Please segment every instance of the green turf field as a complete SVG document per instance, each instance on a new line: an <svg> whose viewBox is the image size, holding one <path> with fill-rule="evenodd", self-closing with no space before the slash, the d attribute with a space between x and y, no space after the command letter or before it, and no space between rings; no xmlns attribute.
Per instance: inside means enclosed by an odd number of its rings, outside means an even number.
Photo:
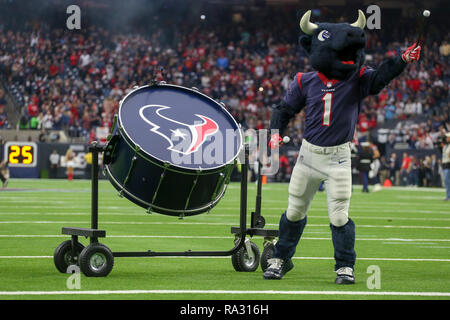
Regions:
<svg viewBox="0 0 450 320"><path fill-rule="evenodd" d="M88 278L81 274L80 289L68 289L66 283L70 275L59 273L53 263L53 253L58 244L70 237L61 235L62 226L90 227L90 181L36 180L16 180L11 180L6 191L0 191L0 299L218 299L222 300L241 299L450 299L450 202L440 201L444 194L444 189L422 189L392 188L369 194L361 193L360 187L355 187L351 202L350 215L356 223L356 241L357 263L355 267L356 285L338 286L334 284L333 251L326 206L325 192L317 194L309 212L308 223L294 259L295 268L280 281L263 280L261 268L251 273L236 272L232 266L230 257L216 257L196 258L192 257L116 258L114 268L107 278ZM239 204L239 184L231 184L224 198L212 212L180 220L176 218L155 214L150 215L124 198L120 198L108 181L101 181L99 185L99 228L107 230L107 238L99 240L113 251L143 251L228 250L232 248L234 236L230 232L230 226L238 226ZM266 228L277 228L280 215L287 205L287 184L269 184L263 186L263 215L266 219ZM367 284L371 268L380 268L380 288L369 288ZM254 210L256 187L252 182L249 187L249 211ZM252 239L262 249L262 238L256 237ZM89 242L83 238L81 242L85 245Z"/></svg>

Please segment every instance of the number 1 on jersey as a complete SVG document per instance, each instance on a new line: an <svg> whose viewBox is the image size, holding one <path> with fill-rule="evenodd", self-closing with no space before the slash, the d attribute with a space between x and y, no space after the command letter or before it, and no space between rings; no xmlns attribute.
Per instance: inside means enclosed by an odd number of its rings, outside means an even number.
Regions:
<svg viewBox="0 0 450 320"><path fill-rule="evenodd" d="M333 93L329 92L322 97L322 101L324 102L323 111L323 118L322 125L325 126L329 126L330 124L331 113L332 107L332 99Z"/></svg>

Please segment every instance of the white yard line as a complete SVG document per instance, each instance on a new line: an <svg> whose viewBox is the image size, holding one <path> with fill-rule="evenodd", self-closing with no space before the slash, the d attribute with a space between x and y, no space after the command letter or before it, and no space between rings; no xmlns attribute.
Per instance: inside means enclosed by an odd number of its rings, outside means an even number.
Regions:
<svg viewBox="0 0 450 320"><path fill-rule="evenodd" d="M0 296L16 296L39 295L97 295L120 294L140 295L141 294L208 294L213 295L218 294L241 295L296 295L335 295L340 296L344 295L357 296L409 296L432 297L450 297L450 292L417 292L413 291L409 292L379 291L291 291L269 290L186 290L95 290L81 291L75 290L73 291L0 291Z"/></svg>
<svg viewBox="0 0 450 320"><path fill-rule="evenodd" d="M450 215L450 211L426 210L417 210L412 208L410 209L391 209L371 208L363 207L359 208L355 207L351 207L349 210L350 213L355 211L374 212L378 212L391 213L395 212L414 213L435 214L439 214ZM226 211L234 211L239 212L239 207L218 207L215 212ZM314 211L325 212L325 214L328 210L327 207L321 207L315 206L308 209L308 212ZM277 215L279 216L286 210L286 207L274 207L266 206L268 207L262 206L268 209L264 209L272 211L276 210L280 210L280 214ZM211 215L215 215L214 212Z"/></svg>
<svg viewBox="0 0 450 320"><path fill-rule="evenodd" d="M176 235L178 236L166 235L108 235L107 238L166 238L181 239L185 238L194 239L231 239L235 237L231 236L184 236ZM419 242L450 242L450 239L420 239L398 238L356 238L356 240L363 241L378 241ZM0 238L53 238L68 237L65 235L12 235L2 234ZM331 240L331 238L327 237L302 237L302 240Z"/></svg>
<svg viewBox="0 0 450 320"><path fill-rule="evenodd" d="M386 216L388 217L380 216L351 216L352 219L377 220L391 220L414 221L450 221L450 218L432 218L426 217L422 218L400 217ZM90 212L61 212L49 213L27 212L15 212L1 211L0 216L5 215L36 216L90 216ZM146 216L149 215L143 212L139 213L134 212L126 213L122 213L100 212L99 214L102 216L120 216L124 217L131 216ZM212 213L206 216L213 218L216 217L231 217L236 216L231 214L218 214ZM316 215L308 215L308 218L321 219L329 219L327 214L325 214L320 216ZM264 214L264 217L270 217L279 218L282 214ZM179 223L188 223L190 222L183 222ZM156 224L158 222L151 222ZM87 223L86 221L81 223ZM232 223L237 223L237 219L236 222Z"/></svg>
<svg viewBox="0 0 450 320"><path fill-rule="evenodd" d="M450 227L432 226L403 226L385 225L357 225L358 228L398 228L403 229L401 228L408 229L450 229Z"/></svg>
<svg viewBox="0 0 450 320"><path fill-rule="evenodd" d="M72 206L70 202L65 201L60 205L56 205L54 206L47 203L52 200L47 200L42 202L46 204L44 205L39 206L29 205L25 203L20 203L20 207L30 209L44 209L48 208L53 209L64 209L69 205L70 205L69 210L75 209L79 210L82 209L86 209L86 212L89 212L90 207L91 209L91 204L87 202L88 203L84 206ZM101 205L99 205L101 209L106 209L121 210L126 209L126 208L119 206L104 206L100 204ZM7 208L16 207L19 205L16 203L12 203L9 205L0 205L0 207L5 207Z"/></svg>
<svg viewBox="0 0 450 320"><path fill-rule="evenodd" d="M154 222L132 221L123 222L113 221L102 221L101 224L124 225L159 225L163 224L178 225L231 225L234 223L222 222L187 222L183 221L177 222ZM419 225L421 226L387 225L356 225L360 228L383 228L416 229L439 229L446 230L450 229L450 226L427 226ZM0 221L0 224L86 224L91 223L88 221ZM308 227L329 227L329 224L308 224ZM278 224L265 224L268 226L278 226Z"/></svg>
<svg viewBox="0 0 450 320"><path fill-rule="evenodd" d="M357 260L366 261L388 261L411 262L450 262L450 259L445 259L423 258L364 258L358 257ZM154 258L158 258L165 259L169 258L176 259L229 259L229 256L168 256L166 257L151 257ZM0 259L53 259L53 256L0 256ZM334 257L294 257L291 259L298 260L334 260Z"/></svg>

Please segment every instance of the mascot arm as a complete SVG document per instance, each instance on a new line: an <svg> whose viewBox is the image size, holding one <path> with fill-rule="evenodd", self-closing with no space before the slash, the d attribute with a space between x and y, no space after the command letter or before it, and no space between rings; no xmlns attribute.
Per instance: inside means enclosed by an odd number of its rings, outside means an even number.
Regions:
<svg viewBox="0 0 450 320"><path fill-rule="evenodd" d="M384 61L376 70L372 70L372 72L369 72L368 87L368 93L363 96L370 95L375 95L379 93L383 88L389 84L389 82L399 75L405 68L406 64L400 56L395 57Z"/></svg>
<svg viewBox="0 0 450 320"><path fill-rule="evenodd" d="M301 108L300 109L294 108L292 107L283 100L281 103L276 106L273 110L271 119L270 124L270 129L279 129L281 135L284 131L288 125L290 120L299 112L300 112Z"/></svg>
<svg viewBox="0 0 450 320"><path fill-rule="evenodd" d="M295 76L295 77L289 86L282 100L273 110L271 119L270 124L270 129L279 129L281 135L285 129L289 122L295 115L301 111L305 104L305 97L302 91L301 76L301 72Z"/></svg>

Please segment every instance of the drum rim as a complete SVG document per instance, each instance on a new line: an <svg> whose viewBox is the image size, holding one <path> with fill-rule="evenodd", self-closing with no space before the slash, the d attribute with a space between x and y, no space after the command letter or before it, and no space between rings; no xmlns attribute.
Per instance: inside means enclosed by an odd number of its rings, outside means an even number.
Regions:
<svg viewBox="0 0 450 320"><path fill-rule="evenodd" d="M167 163L171 166L179 168L184 170L197 171L208 171L218 169L230 164L236 160L241 152L243 148L244 144L243 138L241 130L241 126L228 111L228 110L221 105L216 101L210 97L194 89L172 84L162 83L157 83L155 84L145 85L134 89L127 94L120 100L117 119L117 123L118 127L125 137L130 140L130 142L139 147L139 151L143 151L143 153L163 163ZM149 153L145 149L140 148L139 144L134 141L130 136L122 124L121 116L121 112L122 106L126 99L132 94L137 91L145 88L156 87L172 87L193 92L193 93L202 95L221 108L221 110L225 112L234 123L238 129L240 141L240 145L235 156L225 163L219 166L212 167L208 168L189 168L174 164L161 159Z"/></svg>
<svg viewBox="0 0 450 320"><path fill-rule="evenodd" d="M228 182L224 184L221 191L214 200L210 201L207 205L202 206L195 209L180 209L180 210L164 208L147 202L136 196L131 192L126 189L113 175L109 168L109 165L106 165L105 168L109 178L110 178L113 185L119 187L121 191L122 191L132 198L141 203L146 205L150 210L154 208L159 209L163 211L170 212L174 213L174 215L182 215L186 214L191 215L199 214L205 211L210 210L217 205L220 200L223 197L228 186ZM159 212L155 210L158 214L164 214Z"/></svg>

